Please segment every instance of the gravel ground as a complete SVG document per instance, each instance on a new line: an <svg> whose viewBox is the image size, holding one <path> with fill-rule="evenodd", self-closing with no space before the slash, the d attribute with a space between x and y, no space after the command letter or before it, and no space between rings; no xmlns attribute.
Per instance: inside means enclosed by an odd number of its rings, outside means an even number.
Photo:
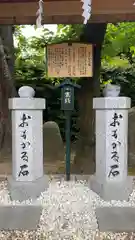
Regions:
<svg viewBox="0 0 135 240"><path fill-rule="evenodd" d="M3 231L0 231L0 240L29 240L82 240L122 240L135 239L135 234L120 233L115 234L111 233L99 233L98 228L95 212L95 208L98 206L135 206L135 189L130 196L129 202L123 201L116 201L106 202L100 199L98 195L92 191L87 187L86 181L79 181L75 182L73 181L67 182L63 180L57 181L53 179L50 183L47 191L42 193L40 197L36 200L43 205L43 209L38 229L35 231L11 231L7 232ZM9 193L7 189L7 181L0 182L0 204L31 204L31 201L26 201L21 203L13 201L13 203L10 199Z"/></svg>

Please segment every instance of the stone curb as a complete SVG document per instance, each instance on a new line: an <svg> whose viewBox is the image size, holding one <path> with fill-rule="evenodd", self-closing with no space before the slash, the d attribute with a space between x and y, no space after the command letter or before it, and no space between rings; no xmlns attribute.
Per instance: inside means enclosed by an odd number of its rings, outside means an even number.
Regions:
<svg viewBox="0 0 135 240"><path fill-rule="evenodd" d="M42 206L38 205L34 204L36 205L31 204L33 205L6 205L0 206L0 230L7 230L5 231L14 230L33 230L37 229L42 211Z"/></svg>
<svg viewBox="0 0 135 240"><path fill-rule="evenodd" d="M110 207L98 207L96 210L96 215L99 227L99 230L102 232L134 232L135 230L135 207L118 207L112 206Z"/></svg>

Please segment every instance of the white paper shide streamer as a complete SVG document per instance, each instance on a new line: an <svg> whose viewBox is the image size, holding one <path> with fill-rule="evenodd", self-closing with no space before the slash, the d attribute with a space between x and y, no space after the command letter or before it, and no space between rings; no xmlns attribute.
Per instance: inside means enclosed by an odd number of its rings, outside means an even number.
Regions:
<svg viewBox="0 0 135 240"><path fill-rule="evenodd" d="M81 0L81 1L83 4L82 9L83 11L82 15L84 18L84 22L82 23L87 24L88 21L91 15L91 6L92 0Z"/></svg>
<svg viewBox="0 0 135 240"><path fill-rule="evenodd" d="M43 1L41 0L39 0L39 8L36 14L37 18L36 23L37 28L41 27L42 26L42 22L43 10Z"/></svg>

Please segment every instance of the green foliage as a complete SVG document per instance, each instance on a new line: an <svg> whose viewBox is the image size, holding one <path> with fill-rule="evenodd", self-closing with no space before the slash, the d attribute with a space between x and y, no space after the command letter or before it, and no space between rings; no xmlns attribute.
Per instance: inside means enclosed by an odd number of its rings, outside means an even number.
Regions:
<svg viewBox="0 0 135 240"><path fill-rule="evenodd" d="M45 58L46 52L46 45L49 44L57 43L67 41L79 41L80 34L82 30L83 25L65 25L59 24L61 25L58 25L57 33L56 35L52 32L45 28L43 30L43 34L39 37L34 37L26 39L27 38L22 35L22 33L21 29L25 27L15 27L15 33L16 45L15 51L16 59L15 63L16 81L20 81L24 83L24 81L30 82L30 78L32 82L33 82L40 79L40 81L41 85L45 83L47 79L47 82L48 80L50 84L55 84L59 83L64 79L49 79L47 78L46 69L46 61L45 63L46 57Z"/></svg>
<svg viewBox="0 0 135 240"><path fill-rule="evenodd" d="M22 26L15 27L15 35L16 45L15 52L16 56L15 67L15 81L17 89L22 85L29 85L35 88L37 97L47 97L47 109L44 113L44 120L47 121L52 120L50 121L55 121L59 124L63 138L65 140L65 130L64 132L65 121L63 112L60 109L60 90L58 89L53 90L51 87L60 83L64 79L48 78L46 74L45 57L45 49L47 44L56 43L73 40L74 41L78 41L83 25L58 25L57 34L55 35L47 29L43 29L43 34L39 37L34 37L27 39L22 34ZM76 109L72 117L72 130L71 139L76 141L75 135L78 130L76 127ZM76 79L73 80L76 81Z"/></svg>
<svg viewBox="0 0 135 240"><path fill-rule="evenodd" d="M132 106L135 106L135 69L135 65L133 65L129 67L125 69L124 69L120 67L104 68L102 68L101 73L101 78L102 88L107 81L111 79L111 82L115 84L119 84L121 87L121 95L123 96L127 96L131 98L132 100Z"/></svg>
<svg viewBox="0 0 135 240"><path fill-rule="evenodd" d="M128 22L126 23L120 23L113 25L115 24L108 24L108 25L107 29L103 46L102 54L103 58L107 60L113 57L120 56L120 58L128 58L129 60L129 62L133 57L134 59L135 49L135 25L134 21L133 23ZM130 58L131 56L131 59Z"/></svg>
<svg viewBox="0 0 135 240"><path fill-rule="evenodd" d="M102 59L101 80L101 88L103 87L105 83L107 83L111 78L112 82L112 83L116 83L121 85L121 95L124 95L132 98L132 106L134 106L135 104L135 71L134 69L135 65L135 23L125 22L124 23L110 24L108 24L106 33L102 50Z"/></svg>
<svg viewBox="0 0 135 240"><path fill-rule="evenodd" d="M84 26L80 24L68 25L59 24L57 30L57 37L56 35L55 41L59 40L59 42L68 41L79 41L80 35L82 31L83 27Z"/></svg>
<svg viewBox="0 0 135 240"><path fill-rule="evenodd" d="M16 40L15 54L16 58L15 65L15 76L16 84L17 88L23 85L30 85L36 88L37 96L43 97L47 97L47 109L44 113L44 120L52 120L56 121L59 125L64 139L64 116L60 109L60 90L50 90L53 86L60 83L64 79L47 78L46 73L45 48L47 44L64 42L67 41L79 41L81 34L83 30L83 25L65 25L61 24L57 26L57 31L56 35L44 27L42 36L38 37L34 37L27 39L23 36L22 31L23 26L15 26L15 31L14 35ZM132 105L135 105L135 72L134 68L135 64L135 23L126 23L108 24L103 46L102 49L102 58L101 81L101 90L107 82L110 81L114 83L120 84L122 89L121 94L127 96L131 97L132 101ZM72 135L72 139L74 139L77 131L76 124L77 113L75 112L73 116ZM74 81L78 81L75 78ZM77 102L76 105L75 103L77 110Z"/></svg>

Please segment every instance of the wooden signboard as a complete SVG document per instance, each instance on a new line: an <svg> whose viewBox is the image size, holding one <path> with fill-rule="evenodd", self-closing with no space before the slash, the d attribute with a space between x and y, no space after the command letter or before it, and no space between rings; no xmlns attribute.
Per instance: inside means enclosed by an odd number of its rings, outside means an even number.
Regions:
<svg viewBox="0 0 135 240"><path fill-rule="evenodd" d="M47 48L47 68L48 76L51 77L92 77L93 73L93 58L92 45L90 44L76 43L71 44L65 43L61 43L63 44L56 44L48 45Z"/></svg>

